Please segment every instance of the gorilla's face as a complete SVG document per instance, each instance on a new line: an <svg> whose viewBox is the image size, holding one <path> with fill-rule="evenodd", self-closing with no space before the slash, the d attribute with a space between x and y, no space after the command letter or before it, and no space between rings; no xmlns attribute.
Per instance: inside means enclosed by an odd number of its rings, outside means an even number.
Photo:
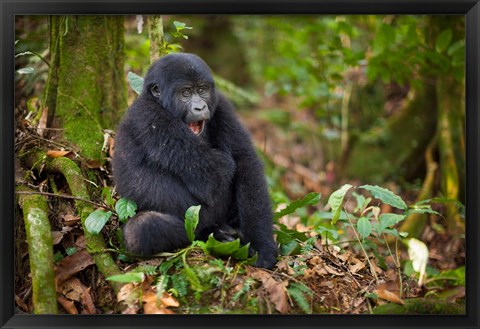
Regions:
<svg viewBox="0 0 480 329"><path fill-rule="evenodd" d="M213 116L216 105L216 98L214 82L209 68L205 62L195 55L181 53L183 54L171 54L161 58L150 69L145 78L145 85L143 93L148 93L167 111L177 118L183 121L194 134L198 136L204 132L208 120Z"/></svg>

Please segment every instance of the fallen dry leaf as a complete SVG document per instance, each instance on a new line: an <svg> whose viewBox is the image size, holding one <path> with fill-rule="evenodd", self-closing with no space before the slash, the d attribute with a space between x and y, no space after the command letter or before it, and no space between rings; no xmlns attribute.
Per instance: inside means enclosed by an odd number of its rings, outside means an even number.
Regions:
<svg viewBox="0 0 480 329"><path fill-rule="evenodd" d="M396 294L390 291L383 289L376 289L372 292L374 293L380 298L394 303L403 305L404 303L404 301Z"/></svg>
<svg viewBox="0 0 480 329"><path fill-rule="evenodd" d="M95 263L92 257L86 250L81 250L70 256L65 257L62 261L59 262L55 269L55 279L57 290L60 289L62 284L71 277L75 274L83 270L87 267Z"/></svg>
<svg viewBox="0 0 480 329"><path fill-rule="evenodd" d="M82 283L78 278L74 277L64 283L62 287L62 294L67 298L73 301L81 302L82 308L82 314L96 314L96 309L94 305L92 296L91 295L91 288Z"/></svg>
<svg viewBox="0 0 480 329"><path fill-rule="evenodd" d="M46 154L48 155L46 156L53 158L57 158L62 157L70 153L71 153L71 151L61 150L48 150Z"/></svg>
<svg viewBox="0 0 480 329"><path fill-rule="evenodd" d="M288 313L290 306L288 302L288 298L286 288L289 285L287 280L280 282L276 281L271 274L265 271L261 270L257 270L252 273L252 277L262 282L262 286L267 292L270 299L275 306L276 310L283 314Z"/></svg>
<svg viewBox="0 0 480 329"><path fill-rule="evenodd" d="M179 303L170 295L164 291L162 298L158 299L156 293L153 289L149 289L146 293L145 291L142 298L144 314L174 314L176 313L167 307L178 307Z"/></svg>
<svg viewBox="0 0 480 329"><path fill-rule="evenodd" d="M63 307L68 314L78 314L78 310L76 309L74 301L68 299L62 296L58 296L57 299L58 303Z"/></svg>
<svg viewBox="0 0 480 329"><path fill-rule="evenodd" d="M52 231L52 234L53 244L56 245L59 243L60 243L63 238L63 233L59 231Z"/></svg>
<svg viewBox="0 0 480 329"><path fill-rule="evenodd" d="M138 303L140 299L141 293L141 288L139 284L129 283L122 286L118 294L117 293L117 298L119 302L124 302L129 308L128 312L137 311L133 313L124 313L127 314L134 314L138 313L139 309Z"/></svg>

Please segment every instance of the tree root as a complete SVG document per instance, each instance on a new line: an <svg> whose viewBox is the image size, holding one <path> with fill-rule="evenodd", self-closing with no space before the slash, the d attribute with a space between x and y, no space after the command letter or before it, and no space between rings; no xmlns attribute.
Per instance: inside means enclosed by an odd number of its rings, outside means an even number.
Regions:
<svg viewBox="0 0 480 329"><path fill-rule="evenodd" d="M31 195L23 194L18 196L18 203L22 207L28 246L31 276L32 276L33 305L35 314L57 314L56 289L55 289L53 257L53 243L50 224L48 218L48 208L47 203L44 197L40 195ZM31 190L23 186L19 186L17 190L29 192Z"/></svg>
<svg viewBox="0 0 480 329"><path fill-rule="evenodd" d="M45 165L44 169L50 172L63 174L69 186L72 195L76 197L75 201L75 205L81 220L82 225L85 226L85 221L89 214L95 210L93 206L81 199L89 200L90 198L85 184L83 175L80 169L75 162L65 157L53 158L46 157L43 152L32 152L23 158L29 168L38 169L43 165ZM84 234L86 242L87 250L92 256L99 271L106 277L122 273L110 254L105 251L106 247L105 242L101 234L96 235L84 230ZM117 295L122 285L122 283L112 282L112 287Z"/></svg>

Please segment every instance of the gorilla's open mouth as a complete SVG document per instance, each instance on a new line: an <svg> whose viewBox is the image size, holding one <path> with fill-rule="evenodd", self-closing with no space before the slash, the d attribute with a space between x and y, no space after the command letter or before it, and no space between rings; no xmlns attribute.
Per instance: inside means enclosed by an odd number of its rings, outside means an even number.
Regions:
<svg viewBox="0 0 480 329"><path fill-rule="evenodd" d="M188 124L188 128L196 135L198 136L199 135L203 132L205 124L205 120L200 120L202 121L192 122Z"/></svg>

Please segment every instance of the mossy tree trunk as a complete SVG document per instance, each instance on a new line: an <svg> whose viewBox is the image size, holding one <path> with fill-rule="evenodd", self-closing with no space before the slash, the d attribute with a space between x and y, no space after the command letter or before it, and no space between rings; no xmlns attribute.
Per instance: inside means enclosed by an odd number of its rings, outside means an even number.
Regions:
<svg viewBox="0 0 480 329"><path fill-rule="evenodd" d="M87 159L102 163L101 151L103 140L102 128L113 128L127 107L126 81L124 71L124 18L120 16L51 16L49 20L50 24L50 39L51 65L45 97L45 104L48 108L49 114L49 123L64 129L64 137L73 144L79 147L80 154Z"/></svg>
<svg viewBox="0 0 480 329"><path fill-rule="evenodd" d="M434 86L426 84L411 90L403 108L389 118L382 130L377 130L365 131L351 146L348 159L343 165L343 174L349 177L361 179L370 183L381 184L388 179L393 179L403 176L411 176L422 164L425 150L435 132L436 127L437 107Z"/></svg>

